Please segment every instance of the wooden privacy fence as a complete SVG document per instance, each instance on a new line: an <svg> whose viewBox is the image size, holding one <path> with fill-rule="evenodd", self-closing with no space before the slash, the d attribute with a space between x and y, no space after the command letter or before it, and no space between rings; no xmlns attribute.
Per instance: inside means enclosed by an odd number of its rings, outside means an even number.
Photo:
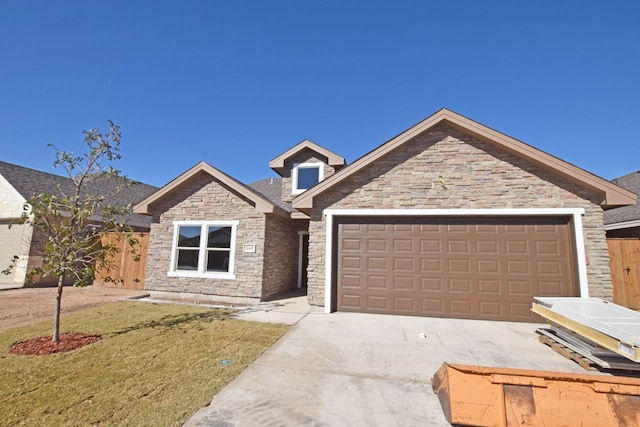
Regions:
<svg viewBox="0 0 640 427"><path fill-rule="evenodd" d="M134 258L130 246L125 238L121 238L115 233L105 236L102 240L103 244L107 242L117 246L120 250L113 260L114 265L113 268L107 271L96 271L96 278L94 283L102 286L129 289L144 289L144 284L149 242L149 233L136 232L135 237L139 242L134 249L139 256L138 262ZM114 280L112 281L106 281L107 276Z"/></svg>
<svg viewBox="0 0 640 427"><path fill-rule="evenodd" d="M613 282L614 298L614 303L636 310L640 310L640 239L608 238L607 242L609 250L610 260L610 268Z"/></svg>

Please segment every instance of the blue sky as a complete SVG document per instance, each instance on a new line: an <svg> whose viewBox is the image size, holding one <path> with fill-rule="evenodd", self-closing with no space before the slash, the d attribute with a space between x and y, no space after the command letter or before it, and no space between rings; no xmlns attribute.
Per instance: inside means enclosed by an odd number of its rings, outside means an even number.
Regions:
<svg viewBox="0 0 640 427"><path fill-rule="evenodd" d="M351 162L444 106L609 180L640 169L640 3L633 1L369 1L225 1L203 0L165 1L30 1L6 0L0 3L0 160L51 172L54 156L48 142L66 150L81 150L82 130L97 127L106 131L108 118L122 127L122 159L117 165L128 177L160 187L202 159L245 183L277 175L267 167L270 160L306 138L344 156Z"/></svg>

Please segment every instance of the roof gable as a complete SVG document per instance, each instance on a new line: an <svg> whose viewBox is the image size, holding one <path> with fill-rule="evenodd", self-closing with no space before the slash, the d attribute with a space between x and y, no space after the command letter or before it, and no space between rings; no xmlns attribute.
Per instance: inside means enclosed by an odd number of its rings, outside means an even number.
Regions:
<svg viewBox="0 0 640 427"><path fill-rule="evenodd" d="M311 150L319 154L327 159L327 164L339 168L346 164L344 158L331 151L326 149L307 139L305 139L290 149L275 158L269 162L269 167L271 168L281 175L283 175L283 170L288 159L293 157L305 149Z"/></svg>
<svg viewBox="0 0 640 427"><path fill-rule="evenodd" d="M604 207L613 207L634 204L636 200L635 194L571 164L522 142L499 132L447 109L443 108L416 125L403 132L357 160L334 175L298 196L293 201L293 207L307 213L313 206L313 199L322 194L358 172L374 163L379 159L402 146L410 140L440 124L445 124L490 144L506 152L535 164L584 188L590 189L600 195L600 204Z"/></svg>
<svg viewBox="0 0 640 427"><path fill-rule="evenodd" d="M156 203L170 195L184 184L200 173L204 172L208 174L216 180L242 196L251 202L259 212L266 213L275 213L287 217L290 215L284 209L278 206L256 191L236 180L205 162L200 162L161 188L139 203L134 208L134 212L142 214L150 214L150 208L152 204Z"/></svg>

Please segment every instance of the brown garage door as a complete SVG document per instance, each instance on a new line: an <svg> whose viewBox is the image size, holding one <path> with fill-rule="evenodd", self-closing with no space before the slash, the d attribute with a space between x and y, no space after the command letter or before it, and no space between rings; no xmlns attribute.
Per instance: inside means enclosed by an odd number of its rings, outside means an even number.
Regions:
<svg viewBox="0 0 640 427"><path fill-rule="evenodd" d="M577 296L578 290L575 275L573 240L568 218L537 217L425 218L348 218L337 219L337 310L347 311L495 320L536 321L530 310L533 296Z"/></svg>

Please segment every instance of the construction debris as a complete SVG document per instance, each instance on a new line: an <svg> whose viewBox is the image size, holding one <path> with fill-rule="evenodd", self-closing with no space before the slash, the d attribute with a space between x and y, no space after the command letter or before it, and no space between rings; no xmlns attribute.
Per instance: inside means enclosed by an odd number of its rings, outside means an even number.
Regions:
<svg viewBox="0 0 640 427"><path fill-rule="evenodd" d="M536 297L531 309L560 330L567 331L571 334L565 336L565 341L570 341L567 337L580 340L588 346L598 346L618 354L634 362L640 362L640 313L604 300L593 298L558 298ZM582 343L575 341L574 344L580 347Z"/></svg>
<svg viewBox="0 0 640 427"><path fill-rule="evenodd" d="M439 399L447 421L453 425L482 427L497 426L580 426L584 427L631 426L640 426L640 379L615 377L603 375L570 374L566 373L450 364L444 363L433 377L432 386Z"/></svg>
<svg viewBox="0 0 640 427"><path fill-rule="evenodd" d="M640 363L634 362L615 352L602 347L582 336L558 327L551 327L549 328L541 328L535 331L539 334L539 340L553 349L553 350L567 358L572 360L587 370L598 370L614 374L632 375L636 375L640 374Z"/></svg>

